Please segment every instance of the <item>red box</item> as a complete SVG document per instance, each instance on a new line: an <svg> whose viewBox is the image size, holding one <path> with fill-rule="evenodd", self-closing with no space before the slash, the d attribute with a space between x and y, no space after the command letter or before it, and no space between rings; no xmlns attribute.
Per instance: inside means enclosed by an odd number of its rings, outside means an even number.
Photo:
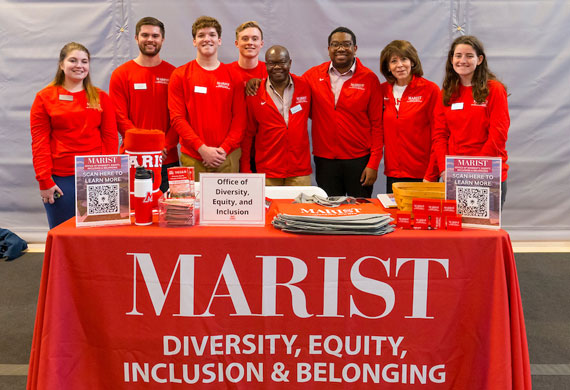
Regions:
<svg viewBox="0 0 570 390"><path fill-rule="evenodd" d="M426 211L428 215L440 215L442 211L442 204L441 200L437 199L427 199L425 200L426 206Z"/></svg>
<svg viewBox="0 0 570 390"><path fill-rule="evenodd" d="M411 213L409 212L397 212L396 217L396 223L397 227L398 227L406 229L410 229L412 226Z"/></svg>
<svg viewBox="0 0 570 390"><path fill-rule="evenodd" d="M446 216L446 229L449 230L462 230L462 217L459 213L455 215L450 215Z"/></svg>
<svg viewBox="0 0 570 390"><path fill-rule="evenodd" d="M430 218L430 228L432 229L439 230L437 229L442 229L444 228L443 224L444 218L441 214L439 215L431 215Z"/></svg>
<svg viewBox="0 0 570 390"><path fill-rule="evenodd" d="M412 198L412 212L414 215L419 214L425 214L426 212L427 207L426 203L427 199L418 198L414 198L413 200Z"/></svg>
<svg viewBox="0 0 570 390"><path fill-rule="evenodd" d="M442 214L448 216L446 215L451 215L453 216L457 214L457 205L456 200L444 200L442 203Z"/></svg>
<svg viewBox="0 0 570 390"><path fill-rule="evenodd" d="M429 216L426 214L414 214L414 229L428 230L429 226Z"/></svg>

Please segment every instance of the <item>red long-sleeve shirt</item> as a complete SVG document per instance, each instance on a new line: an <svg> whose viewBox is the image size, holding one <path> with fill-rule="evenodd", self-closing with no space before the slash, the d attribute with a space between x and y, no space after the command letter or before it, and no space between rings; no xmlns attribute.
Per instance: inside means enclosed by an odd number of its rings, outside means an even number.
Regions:
<svg viewBox="0 0 570 390"><path fill-rule="evenodd" d="M502 161L502 181L506 181L508 170L506 144L510 122L506 90L500 82L493 80L488 82L489 94L485 102L480 104L474 101L471 87L460 86L458 95L450 100L450 106L444 106L441 100L438 101L436 116L436 124L434 134L434 146L439 166L441 171L445 170L445 155L501 157Z"/></svg>
<svg viewBox="0 0 570 390"><path fill-rule="evenodd" d="M133 128L162 130L166 135L167 157L163 163L168 164L179 160L177 148L178 138L176 131L170 131L170 120L167 101L168 97L168 85L171 74L176 67L163 60L159 65L152 67L144 67L131 60L115 69L112 74L109 87L109 95L113 101L116 111L118 129L123 139L126 131Z"/></svg>
<svg viewBox="0 0 570 390"><path fill-rule="evenodd" d="M176 69L172 74L169 85L168 100L172 128L179 134L182 152L198 160L203 160L197 151L200 146L221 147L229 154L240 146L245 128L246 120L245 103L243 85L233 80L228 67L224 64L220 64L218 68L212 71L206 70L194 60Z"/></svg>
<svg viewBox="0 0 570 390"><path fill-rule="evenodd" d="M258 65L254 68L250 69L240 68L238 61L236 61L229 64L228 65L232 74L232 76L236 82L239 81L243 82L244 86L250 79L255 78L262 79L267 77L267 73L266 66L265 62L258 61Z"/></svg>
<svg viewBox="0 0 570 390"><path fill-rule="evenodd" d="M101 111L88 107L85 91L72 93L59 86L49 86L38 92L31 108L30 119L32 142L33 163L39 185L41 190L49 189L55 185L51 175L62 176L71 176L75 174L75 156L86 155L116 154L118 150L118 138L114 108L110 99L104 91L98 89Z"/></svg>
<svg viewBox="0 0 570 390"><path fill-rule="evenodd" d="M312 128L313 154L319 157L331 159L352 159L370 155L367 167L377 170L382 157L382 94L379 80L373 72L364 66L357 57L355 71L352 77L343 84L336 107L328 73L330 61L314 67L305 72L303 78L310 84L312 95L312 106L311 110Z"/></svg>
<svg viewBox="0 0 570 390"><path fill-rule="evenodd" d="M385 175L389 177L427 179L434 182L439 178L439 174L435 159L435 153L432 153L432 140L434 124L435 107L440 97L439 88L436 84L421 77L414 76L404 91L399 108L397 111L393 94L393 85L387 82L382 84L384 104L383 120L384 154Z"/></svg>
<svg viewBox="0 0 570 390"><path fill-rule="evenodd" d="M287 124L266 89L266 78L259 87L257 95L247 97L248 124L242 145L241 172L251 173L250 160L250 154L252 141L255 136L255 160L257 173L265 173L268 178L284 178L311 175L310 147L307 124L310 110L311 94L310 88L303 79L291 74L294 88L289 116L289 120Z"/></svg>

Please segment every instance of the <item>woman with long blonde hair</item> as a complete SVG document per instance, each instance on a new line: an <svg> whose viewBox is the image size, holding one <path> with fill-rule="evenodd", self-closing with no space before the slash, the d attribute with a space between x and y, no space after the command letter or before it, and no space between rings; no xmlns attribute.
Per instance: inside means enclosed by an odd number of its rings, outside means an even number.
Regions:
<svg viewBox="0 0 570 390"><path fill-rule="evenodd" d="M40 194L45 207L50 229L75 215L75 155L86 155L117 154L118 140L114 109L107 94L92 85L89 75L90 65L90 55L88 50L80 43L70 42L61 49L56 74L53 81L38 93L31 108L30 117L32 144L33 163L40 189Z"/></svg>

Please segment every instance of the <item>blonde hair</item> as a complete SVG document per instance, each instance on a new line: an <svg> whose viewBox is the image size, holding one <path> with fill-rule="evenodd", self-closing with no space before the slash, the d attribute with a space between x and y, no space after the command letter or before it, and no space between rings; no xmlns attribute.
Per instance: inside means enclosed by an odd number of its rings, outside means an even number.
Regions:
<svg viewBox="0 0 570 390"><path fill-rule="evenodd" d="M261 36L261 40L263 40L263 32L259 25L256 21L246 21L237 27L235 32L236 34L236 40L238 40L239 33L248 28L257 28L260 32Z"/></svg>
<svg viewBox="0 0 570 390"><path fill-rule="evenodd" d="M60 52L58 66L55 77L54 78L50 85L57 86L64 86L65 75L61 65L65 59L72 51L77 50L82 51L86 53L89 61L90 61L90 54L86 47L79 43L74 42L70 42L63 47ZM89 72L83 80L83 86L86 93L88 104L90 108L94 108L100 111L102 110L100 104L99 93L96 87L91 82Z"/></svg>

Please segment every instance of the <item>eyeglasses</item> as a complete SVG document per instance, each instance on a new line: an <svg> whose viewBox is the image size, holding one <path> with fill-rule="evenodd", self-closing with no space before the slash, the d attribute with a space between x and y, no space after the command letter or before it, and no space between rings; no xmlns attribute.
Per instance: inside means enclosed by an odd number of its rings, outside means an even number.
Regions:
<svg viewBox="0 0 570 390"><path fill-rule="evenodd" d="M289 64L289 60L283 60L285 61L274 62L266 61L266 66L272 68L276 66L285 67Z"/></svg>
<svg viewBox="0 0 570 390"><path fill-rule="evenodd" d="M351 48L353 45L353 43L349 41L342 42L332 41L329 46L334 49L337 49L341 47L347 49Z"/></svg>

